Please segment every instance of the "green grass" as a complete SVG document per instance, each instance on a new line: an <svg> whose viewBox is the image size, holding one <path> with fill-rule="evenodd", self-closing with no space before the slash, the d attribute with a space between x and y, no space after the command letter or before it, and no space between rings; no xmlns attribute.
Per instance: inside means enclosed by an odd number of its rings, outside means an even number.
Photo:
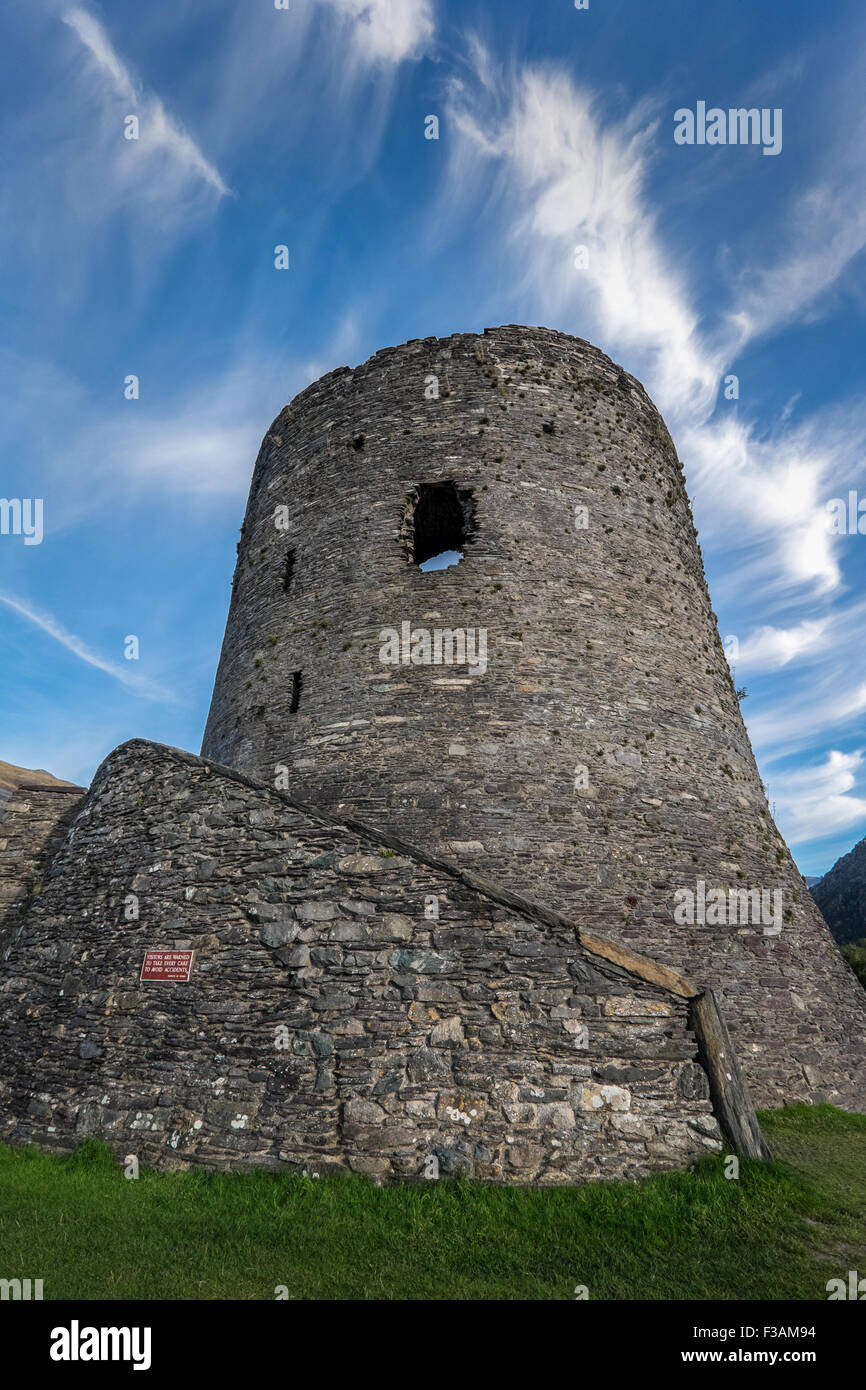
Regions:
<svg viewBox="0 0 866 1390"><path fill-rule="evenodd" d="M274 1299L276 1285L286 1285L292 1299L572 1299L576 1285L586 1285L591 1299L826 1299L825 1282L863 1264L866 1245L866 1118L822 1107L797 1106L761 1115L763 1127L778 1160L771 1164L742 1162L739 1180L726 1180L723 1160L710 1156L692 1172L661 1176L640 1184L610 1183L563 1189L528 1190L445 1181L377 1188L362 1178L313 1179L269 1174L142 1173L138 1181L127 1181L104 1147L91 1141L67 1158L0 1146L0 1277L43 1278L45 1299Z"/></svg>

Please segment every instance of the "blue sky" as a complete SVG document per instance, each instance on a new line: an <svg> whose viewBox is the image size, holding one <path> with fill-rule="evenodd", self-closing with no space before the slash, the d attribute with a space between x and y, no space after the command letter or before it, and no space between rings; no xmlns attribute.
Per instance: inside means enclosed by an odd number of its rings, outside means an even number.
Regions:
<svg viewBox="0 0 866 1390"><path fill-rule="evenodd" d="M641 379L665 415L684 463L721 635L737 642L736 679L750 691L743 708L772 805L803 873L821 873L866 833L866 643L864 639L866 536L827 534L826 503L854 491L865 500L866 126L863 7L852 0L730 0L722 7L663 0L539 0L291 0L288 12L265 0L116 0L101 6L5 0L0 25L3 188L0 235L2 497L44 499L44 540L0 535L0 758L85 783L111 748L136 735L198 751L225 620L238 531L256 449L273 416L309 380L394 342L511 322L542 323L592 340ZM697 105L782 109L782 153L766 157L759 146L677 145L674 112ZM274 270L275 245L289 245L291 269ZM140 660L124 660L126 635L140 638ZM737 374L740 399L726 400L720 383ZM124 399L124 378L140 377L140 399ZM127 115L139 116L140 139L123 139ZM440 117L439 141L423 138L429 114ZM589 266L575 268L574 246L589 248Z"/></svg>

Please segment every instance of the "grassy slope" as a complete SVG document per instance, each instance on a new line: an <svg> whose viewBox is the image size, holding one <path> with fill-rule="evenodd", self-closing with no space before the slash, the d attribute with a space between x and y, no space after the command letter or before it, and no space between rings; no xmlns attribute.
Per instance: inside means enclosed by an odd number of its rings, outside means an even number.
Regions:
<svg viewBox="0 0 866 1390"><path fill-rule="evenodd" d="M863 1264L866 1244L866 1119L824 1107L799 1106L761 1116L779 1163L742 1163L739 1181L725 1180L722 1160L708 1157L693 1173L667 1175L639 1184L595 1184L579 1188L528 1190L449 1182L375 1188L363 1179L314 1180L288 1176L142 1172L139 1181L127 1181L106 1150L92 1143L65 1159L0 1146L0 1277L44 1278L46 1298L273 1299L276 1285L286 1285L292 1299L570 1299L577 1284L587 1285L591 1299L826 1299L825 1282Z"/></svg>

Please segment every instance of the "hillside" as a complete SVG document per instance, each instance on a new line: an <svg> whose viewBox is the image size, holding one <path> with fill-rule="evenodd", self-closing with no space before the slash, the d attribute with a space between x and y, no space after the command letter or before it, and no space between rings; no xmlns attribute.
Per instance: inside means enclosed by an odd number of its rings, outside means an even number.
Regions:
<svg viewBox="0 0 866 1390"><path fill-rule="evenodd" d="M36 786L41 787L54 786L69 787L75 785L55 777L42 769L37 770L25 769L0 760L0 792L4 791L10 793L23 786Z"/></svg>
<svg viewBox="0 0 866 1390"><path fill-rule="evenodd" d="M810 889L836 940L843 945L866 938L866 838L851 851L839 860L823 878Z"/></svg>

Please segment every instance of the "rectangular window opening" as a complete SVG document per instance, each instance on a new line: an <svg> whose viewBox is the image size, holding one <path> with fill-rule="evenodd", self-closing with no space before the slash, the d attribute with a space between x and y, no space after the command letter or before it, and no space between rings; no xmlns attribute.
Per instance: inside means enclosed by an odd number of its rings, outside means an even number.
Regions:
<svg viewBox="0 0 866 1390"><path fill-rule="evenodd" d="M295 672L292 677L292 692L290 708L290 713L294 714L298 711L300 702L303 685L303 677L301 672Z"/></svg>
<svg viewBox="0 0 866 1390"><path fill-rule="evenodd" d="M290 590L295 572L296 558L296 550L290 549L287 554L283 574L283 591L288 594Z"/></svg>

